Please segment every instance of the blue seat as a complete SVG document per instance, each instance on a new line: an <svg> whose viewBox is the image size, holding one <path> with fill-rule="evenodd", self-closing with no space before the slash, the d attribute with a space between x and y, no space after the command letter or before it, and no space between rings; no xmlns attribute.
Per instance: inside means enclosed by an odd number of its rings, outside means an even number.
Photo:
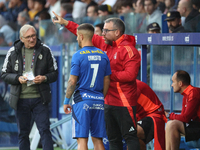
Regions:
<svg viewBox="0 0 200 150"><path fill-rule="evenodd" d="M181 136L180 144L179 149L182 150L190 150L190 149L187 145L185 141L185 137L183 136Z"/></svg>
<svg viewBox="0 0 200 150"><path fill-rule="evenodd" d="M179 149L182 150L198 150L199 147L200 149L200 138L199 140L186 142L185 139L185 138L183 135L181 138L180 145Z"/></svg>
<svg viewBox="0 0 200 150"><path fill-rule="evenodd" d="M192 141L186 142L186 145L191 148L200 148L200 139L199 139L195 141Z"/></svg>

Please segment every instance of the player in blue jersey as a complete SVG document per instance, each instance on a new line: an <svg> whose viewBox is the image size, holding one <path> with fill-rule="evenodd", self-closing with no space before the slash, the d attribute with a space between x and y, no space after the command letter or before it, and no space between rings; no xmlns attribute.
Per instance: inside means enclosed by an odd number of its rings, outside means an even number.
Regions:
<svg viewBox="0 0 200 150"><path fill-rule="evenodd" d="M66 114L72 113L72 132L72 136L77 139L78 145L78 150L88 150L87 141L88 143L89 130L91 134L94 146L94 150L104 150L104 146L102 140L106 135L104 116L104 97L105 97L109 87L111 70L109 60L106 54L101 50L93 46L92 42L92 38L94 33L94 27L89 24L81 24L77 29L77 40L79 45L82 49L78 51L73 55L71 65L71 71L66 93L66 97L64 101L64 110ZM73 106L69 105L69 100L74 92L73 101Z"/></svg>

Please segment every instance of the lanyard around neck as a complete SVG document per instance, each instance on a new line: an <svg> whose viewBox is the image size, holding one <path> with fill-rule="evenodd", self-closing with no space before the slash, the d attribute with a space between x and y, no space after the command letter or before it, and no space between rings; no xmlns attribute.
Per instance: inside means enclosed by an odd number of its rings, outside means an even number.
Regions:
<svg viewBox="0 0 200 150"><path fill-rule="evenodd" d="M24 46L24 50L23 61L23 71L25 71L25 48ZM31 68L32 70L33 66L35 55L35 48L34 50L32 59Z"/></svg>

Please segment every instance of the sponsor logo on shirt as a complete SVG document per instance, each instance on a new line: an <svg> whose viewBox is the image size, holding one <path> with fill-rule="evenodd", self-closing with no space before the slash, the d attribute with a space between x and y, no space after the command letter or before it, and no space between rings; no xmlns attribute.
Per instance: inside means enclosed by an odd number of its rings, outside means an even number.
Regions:
<svg viewBox="0 0 200 150"><path fill-rule="evenodd" d="M88 109L90 109L103 110L104 110L104 108L103 104L93 104L93 106Z"/></svg>
<svg viewBox="0 0 200 150"><path fill-rule="evenodd" d="M88 51L90 50L86 50L84 51L80 51L80 54L84 54L95 53L104 54L103 51L98 50L94 50Z"/></svg>
<svg viewBox="0 0 200 150"><path fill-rule="evenodd" d="M104 54L103 51L97 50L95 51L91 50L92 53L97 53Z"/></svg>
<svg viewBox="0 0 200 150"><path fill-rule="evenodd" d="M91 109L100 110L104 110L104 108L103 104L93 104L93 106L89 107L91 106L89 106L85 103L83 106L83 110L84 108L87 112L89 108L90 111Z"/></svg>
<svg viewBox="0 0 200 150"><path fill-rule="evenodd" d="M85 109L87 111L89 107L87 104L84 104L83 109Z"/></svg>
<svg viewBox="0 0 200 150"><path fill-rule="evenodd" d="M117 57L117 51L114 55L114 59L118 58Z"/></svg>
<svg viewBox="0 0 200 150"><path fill-rule="evenodd" d="M96 99L100 100L104 100L104 97L98 96L88 95L90 94L84 93L82 96L82 98Z"/></svg>
<svg viewBox="0 0 200 150"><path fill-rule="evenodd" d="M103 143L106 144L108 143L108 139L104 138L103 139Z"/></svg>

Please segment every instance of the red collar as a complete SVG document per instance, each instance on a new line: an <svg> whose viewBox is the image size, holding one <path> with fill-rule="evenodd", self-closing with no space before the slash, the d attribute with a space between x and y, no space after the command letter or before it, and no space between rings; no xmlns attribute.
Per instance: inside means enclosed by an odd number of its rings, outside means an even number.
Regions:
<svg viewBox="0 0 200 150"><path fill-rule="evenodd" d="M116 45L118 46L124 38L125 37L124 33L120 38L115 41Z"/></svg>
<svg viewBox="0 0 200 150"><path fill-rule="evenodd" d="M189 91L194 87L190 85L180 94L183 95L185 94L188 95Z"/></svg>

